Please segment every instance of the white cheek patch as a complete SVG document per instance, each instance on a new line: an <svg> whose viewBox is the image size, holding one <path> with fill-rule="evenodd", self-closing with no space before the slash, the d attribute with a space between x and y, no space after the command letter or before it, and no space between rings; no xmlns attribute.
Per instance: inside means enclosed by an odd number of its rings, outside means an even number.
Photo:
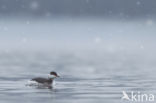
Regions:
<svg viewBox="0 0 156 103"><path fill-rule="evenodd" d="M57 76L51 75L49 73L48 78L55 78Z"/></svg>

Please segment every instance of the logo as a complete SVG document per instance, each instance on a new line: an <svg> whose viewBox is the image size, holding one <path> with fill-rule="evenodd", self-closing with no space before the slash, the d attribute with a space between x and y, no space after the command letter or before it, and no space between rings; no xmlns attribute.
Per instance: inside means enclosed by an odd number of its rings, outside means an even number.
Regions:
<svg viewBox="0 0 156 103"><path fill-rule="evenodd" d="M147 94L139 92L132 92L134 91L128 92L128 95L126 91L122 91L123 96L122 96L121 100L124 100L138 102L148 102L146 101L151 102L153 102L155 98L153 94Z"/></svg>

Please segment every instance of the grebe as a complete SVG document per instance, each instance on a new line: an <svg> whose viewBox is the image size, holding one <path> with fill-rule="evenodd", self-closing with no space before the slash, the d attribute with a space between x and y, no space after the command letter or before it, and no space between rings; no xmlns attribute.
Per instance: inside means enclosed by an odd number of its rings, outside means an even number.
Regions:
<svg viewBox="0 0 156 103"><path fill-rule="evenodd" d="M29 82L29 86L35 85L39 86L43 86L50 87L54 86L54 79L58 77L61 77L55 72L54 71L50 72L50 74L48 76L48 78L44 78L40 77L34 78Z"/></svg>

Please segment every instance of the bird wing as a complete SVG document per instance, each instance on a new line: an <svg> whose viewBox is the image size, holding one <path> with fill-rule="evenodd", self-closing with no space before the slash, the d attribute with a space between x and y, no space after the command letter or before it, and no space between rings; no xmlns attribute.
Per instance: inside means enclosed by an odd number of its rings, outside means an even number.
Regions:
<svg viewBox="0 0 156 103"><path fill-rule="evenodd" d="M32 81L35 81L39 83L44 83L48 81L48 79L39 77L37 78L33 78Z"/></svg>

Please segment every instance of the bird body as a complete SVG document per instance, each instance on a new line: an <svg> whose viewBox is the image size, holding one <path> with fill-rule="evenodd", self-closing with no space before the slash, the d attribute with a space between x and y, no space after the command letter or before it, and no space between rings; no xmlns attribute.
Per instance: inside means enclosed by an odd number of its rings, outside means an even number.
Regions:
<svg viewBox="0 0 156 103"><path fill-rule="evenodd" d="M54 80L56 77L59 77L56 72L50 72L49 76L48 77L48 78L37 77L30 80L29 82L29 86L39 86L50 87L54 86L55 83Z"/></svg>
<svg viewBox="0 0 156 103"><path fill-rule="evenodd" d="M36 77L38 78L33 78L32 81L35 81L39 83L43 83L44 84L45 83L52 84L53 81L54 80L50 78L46 79L48 78Z"/></svg>

